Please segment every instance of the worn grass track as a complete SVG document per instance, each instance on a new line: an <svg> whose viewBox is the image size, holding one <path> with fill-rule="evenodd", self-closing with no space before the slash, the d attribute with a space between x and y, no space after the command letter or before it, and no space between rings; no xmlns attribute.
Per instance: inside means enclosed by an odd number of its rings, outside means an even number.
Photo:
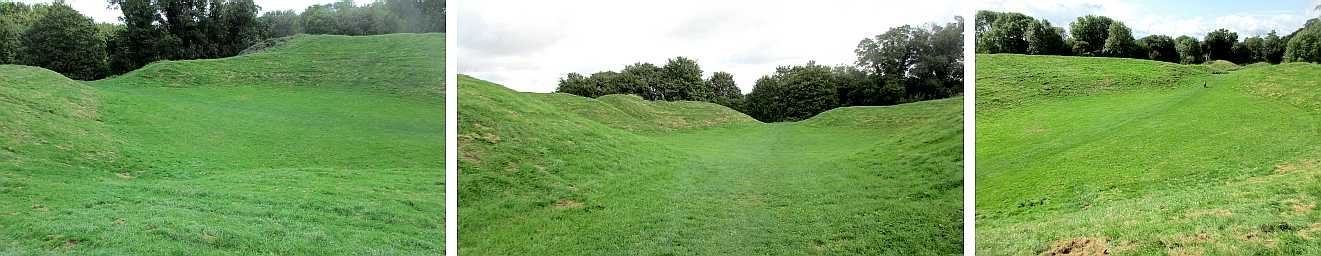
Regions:
<svg viewBox="0 0 1321 256"><path fill-rule="evenodd" d="M614 95L593 99L561 94L521 94L477 79L461 76L460 242L462 253L477 255L582 254L743 255L846 254L952 254L961 250L962 152L961 105L958 98L889 107L841 108L800 123L763 124L719 105L695 102L648 102L633 96Z"/></svg>

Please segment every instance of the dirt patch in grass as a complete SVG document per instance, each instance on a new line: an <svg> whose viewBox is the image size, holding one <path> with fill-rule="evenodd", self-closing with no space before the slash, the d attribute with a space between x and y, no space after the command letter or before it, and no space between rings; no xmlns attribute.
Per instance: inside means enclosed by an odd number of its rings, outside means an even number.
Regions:
<svg viewBox="0 0 1321 256"><path fill-rule="evenodd" d="M1309 212L1315 208L1316 207L1316 203L1312 202L1314 203L1304 204L1294 204L1292 207L1294 213L1297 214L1305 214Z"/></svg>
<svg viewBox="0 0 1321 256"><path fill-rule="evenodd" d="M583 203L572 200L566 199L562 199L553 205L554 208L559 209L579 209L584 207Z"/></svg>
<svg viewBox="0 0 1321 256"><path fill-rule="evenodd" d="M1317 168L1318 160L1312 159L1314 160L1308 160L1296 162L1287 163L1278 165L1274 168L1275 174L1281 175L1290 173L1301 170L1312 170Z"/></svg>
<svg viewBox="0 0 1321 256"><path fill-rule="evenodd" d="M1205 250L1201 248L1189 248L1182 247L1178 248L1174 248L1167 250L1167 255L1172 256L1198 256L1205 255Z"/></svg>
<svg viewBox="0 0 1321 256"><path fill-rule="evenodd" d="M1050 256L1062 255L1075 256L1111 255L1107 245L1107 240L1103 238L1093 238L1083 237L1064 240L1059 240L1052 243L1047 251L1039 255Z"/></svg>
<svg viewBox="0 0 1321 256"><path fill-rule="evenodd" d="M1224 209L1212 209L1208 210L1194 210L1188 213L1186 216L1193 219L1205 217L1209 216L1214 217L1228 217L1234 215L1231 211Z"/></svg>

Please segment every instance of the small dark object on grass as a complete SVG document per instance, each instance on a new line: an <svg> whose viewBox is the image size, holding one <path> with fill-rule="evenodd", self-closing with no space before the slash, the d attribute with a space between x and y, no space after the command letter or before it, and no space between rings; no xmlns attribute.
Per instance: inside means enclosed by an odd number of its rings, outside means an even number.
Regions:
<svg viewBox="0 0 1321 256"><path fill-rule="evenodd" d="M1292 231L1296 229L1287 222L1276 222L1274 223L1263 224L1260 226L1260 230L1265 233L1268 233L1280 231Z"/></svg>
<svg viewBox="0 0 1321 256"><path fill-rule="evenodd" d="M1205 88L1209 88L1205 82L1204 81L1203 86Z"/></svg>

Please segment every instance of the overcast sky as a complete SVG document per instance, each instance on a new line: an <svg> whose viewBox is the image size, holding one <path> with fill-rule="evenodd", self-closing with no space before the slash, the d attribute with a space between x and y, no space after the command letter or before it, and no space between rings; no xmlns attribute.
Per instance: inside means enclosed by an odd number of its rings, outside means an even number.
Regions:
<svg viewBox="0 0 1321 256"><path fill-rule="evenodd" d="M107 0L66 0L65 2L84 15L91 17L97 22L112 23L120 23L119 18L123 16L120 10L106 8L109 6ZM254 2L261 7L261 12L290 9L300 11L311 5L329 3L335 2L335 0L255 0ZM34 3L48 3L54 1L48 0L18 0L15 2ZM365 3L370 2L370 0L355 0L355 3Z"/></svg>
<svg viewBox="0 0 1321 256"><path fill-rule="evenodd" d="M1049 20L1055 26L1067 28L1069 23L1086 14L1104 15L1122 21L1131 29L1136 39L1153 33L1176 37L1185 35L1202 38L1210 31L1220 28L1225 28L1239 34L1240 39L1250 36L1264 35L1275 29L1280 37L1291 33L1304 25L1307 19L1319 16L1312 10L1321 0L1192 0L1170 1L1074 0L1031 1L985 0L979 4L979 9L1019 12L1028 15Z"/></svg>
<svg viewBox="0 0 1321 256"><path fill-rule="evenodd" d="M606 0L550 1L485 0L463 2L457 5L460 33L460 73L499 83L519 91L548 92L555 90L559 78L570 72L588 74L599 71L617 70L636 62L648 62L661 66L670 58L683 55L695 59L707 77L716 70L733 73L737 84L745 93L750 91L756 78L770 74L778 65L801 65L812 59L823 65L850 64L854 61L853 51L861 39L883 33L891 27L932 22L947 23L963 11L956 1L930 0L896 2L869 0L845 1L711 1L689 0L659 1L622 1Z"/></svg>

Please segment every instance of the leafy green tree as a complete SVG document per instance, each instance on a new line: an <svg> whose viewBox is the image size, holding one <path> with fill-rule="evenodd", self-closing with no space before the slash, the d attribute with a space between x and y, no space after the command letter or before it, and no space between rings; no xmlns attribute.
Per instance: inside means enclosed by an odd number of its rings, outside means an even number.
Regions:
<svg viewBox="0 0 1321 256"><path fill-rule="evenodd" d="M884 84L875 83L868 77L867 73L859 69L855 66L841 65L833 68L832 73L837 84L836 89L836 99L841 105L850 106L869 106L894 104L898 99L883 92Z"/></svg>
<svg viewBox="0 0 1321 256"><path fill-rule="evenodd" d="M1146 55L1148 59L1176 63L1180 63L1180 56L1176 46L1175 40L1166 35L1150 35L1139 40L1139 45L1145 46L1142 49L1146 49Z"/></svg>
<svg viewBox="0 0 1321 256"><path fill-rule="evenodd" d="M1005 12L993 12L983 11L978 13L984 22L989 22L989 26L985 32L979 32L977 40L977 51L983 53L1027 53L1029 46L1029 39L1027 35L1032 26L1036 25L1036 20L1031 17L1019 13Z"/></svg>
<svg viewBox="0 0 1321 256"><path fill-rule="evenodd" d="M284 37L302 33L304 30L298 13L291 10L280 10L276 11L271 11L264 14L259 18L260 22L265 24L268 29L265 37L273 38Z"/></svg>
<svg viewBox="0 0 1321 256"><path fill-rule="evenodd" d="M1078 18L1075 22L1070 23L1070 32L1074 41L1073 52L1078 55L1083 56L1104 56L1103 52L1105 44L1110 34L1111 23L1115 21L1105 16L1086 15Z"/></svg>
<svg viewBox="0 0 1321 256"><path fill-rule="evenodd" d="M712 90L712 95L711 102L733 108L740 103L742 96L742 92L736 85L732 74L725 72L714 72L712 76L706 81L707 85Z"/></svg>
<svg viewBox="0 0 1321 256"><path fill-rule="evenodd" d="M17 62L20 49L20 42L21 34L19 33L17 25L7 17L0 17L0 64L11 64Z"/></svg>
<svg viewBox="0 0 1321 256"><path fill-rule="evenodd" d="M1115 21L1110 23L1102 52L1104 56L1118 57L1135 58L1146 57L1139 54L1140 50L1135 43L1129 28L1121 22Z"/></svg>
<svg viewBox="0 0 1321 256"><path fill-rule="evenodd" d="M867 38L860 42L855 52L857 56L857 64L871 76L878 80L887 79L902 80L907 74L908 69L917 59L919 52L920 45L914 43L917 39L926 37L927 31L910 25L904 25L890 30L873 38Z"/></svg>
<svg viewBox="0 0 1321 256"><path fill-rule="evenodd" d="M312 34L333 34L338 31L335 12L330 4L322 4L320 5L313 5L306 8L302 14L302 26L305 33Z"/></svg>
<svg viewBox="0 0 1321 256"><path fill-rule="evenodd" d="M962 93L963 83L963 35L964 25L961 17L955 17L956 22L947 24L943 26L934 25L930 26L925 38L920 37L910 43L917 47L916 61L912 63L908 70L908 78L905 82L907 98L913 101L922 100L944 98Z"/></svg>
<svg viewBox="0 0 1321 256"><path fill-rule="evenodd" d="M570 73L564 78L560 79L556 92L572 94L587 97L594 97L598 96L599 90L592 87L596 86L585 77L577 73Z"/></svg>
<svg viewBox="0 0 1321 256"><path fill-rule="evenodd" d="M1283 61L1288 62L1308 62L1321 63L1321 19L1312 19L1307 21L1304 27L1293 33L1288 39Z"/></svg>
<svg viewBox="0 0 1321 256"><path fill-rule="evenodd" d="M662 73L663 69L650 63L635 63L624 68L621 72L621 83L617 85L621 88L621 93L635 94L645 99L652 100L658 100L662 98L662 92L660 91L663 81Z"/></svg>
<svg viewBox="0 0 1321 256"><path fill-rule="evenodd" d="M1241 43L1237 44L1236 45L1235 53L1236 57L1242 60L1240 63L1268 62L1266 43L1264 38L1257 36L1245 38Z"/></svg>
<svg viewBox="0 0 1321 256"><path fill-rule="evenodd" d="M710 101L711 92L705 85L700 67L694 60L684 57L677 57L669 60L662 68L662 78L663 76L661 100L666 100L675 101L679 100Z"/></svg>
<svg viewBox="0 0 1321 256"><path fill-rule="evenodd" d="M1026 53L1037 55L1062 55L1067 52L1067 48L1065 48L1064 37L1060 32L1062 28L1052 27L1049 21L1043 19L1038 22L1034 22L1029 28L1026 35L1028 46Z"/></svg>
<svg viewBox="0 0 1321 256"><path fill-rule="evenodd" d="M747 96L748 104L746 111L752 117L767 122L792 121L802 120L838 106L836 101L834 87L835 83L831 68L826 66L818 65L813 62L809 62L802 66L780 66L772 76L762 78L757 81L752 92Z"/></svg>
<svg viewBox="0 0 1321 256"><path fill-rule="evenodd" d="M1187 36L1181 36L1175 39L1176 45L1176 50L1179 56L1179 63L1184 64L1196 64L1204 62L1203 56L1204 56L1202 44L1195 38Z"/></svg>
<svg viewBox="0 0 1321 256"><path fill-rule="evenodd" d="M1222 28L1208 33L1203 41L1207 51L1207 60L1224 60L1233 61L1234 59L1233 48L1238 41L1237 33L1231 32Z"/></svg>
<svg viewBox="0 0 1321 256"><path fill-rule="evenodd" d="M1286 47L1287 41L1278 36L1273 29L1263 40L1262 52L1263 52L1265 60L1273 64L1277 64L1282 62Z"/></svg>
<svg viewBox="0 0 1321 256"><path fill-rule="evenodd" d="M52 70L74 79L85 80L90 80L104 77L106 53L104 48L106 43L96 36L98 31L95 24L91 18L84 16L62 2L56 2L49 9L42 18L26 31L22 36L24 64L37 66Z"/></svg>

